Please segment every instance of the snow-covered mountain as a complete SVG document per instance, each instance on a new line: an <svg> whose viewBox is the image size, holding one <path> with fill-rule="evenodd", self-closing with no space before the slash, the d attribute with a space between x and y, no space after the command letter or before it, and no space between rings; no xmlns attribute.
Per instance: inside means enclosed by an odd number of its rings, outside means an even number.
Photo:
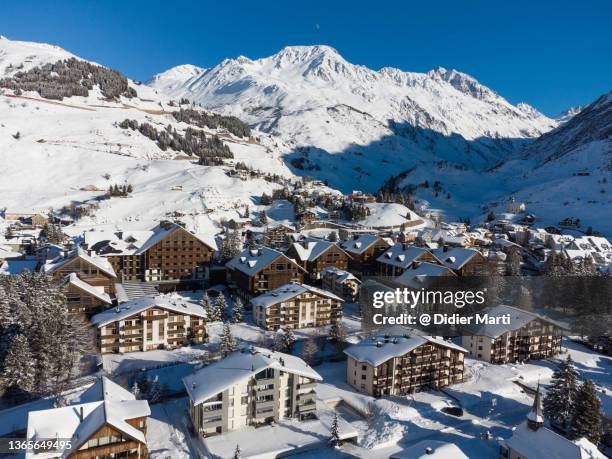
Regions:
<svg viewBox="0 0 612 459"><path fill-rule="evenodd" d="M189 64L184 64L172 68L166 71L156 75L147 83L165 93L172 93L183 86L185 82L202 74L207 69Z"/></svg>
<svg viewBox="0 0 612 459"><path fill-rule="evenodd" d="M565 123L571 119L581 111L583 110L584 106L573 106L575 107L571 107L568 109L563 111L555 117L555 119L559 124L560 125Z"/></svg>
<svg viewBox="0 0 612 459"><path fill-rule="evenodd" d="M242 209L248 204L256 211L253 199L265 192L271 194L274 185L262 179L242 180L226 176L226 168L203 166L170 148L162 150L156 142L138 131L120 127L121 122L127 119L148 124L158 131L170 128L182 134L188 128L204 131L207 136L217 135L232 152L236 161L241 161L258 169L288 176L291 171L280 161L268 137L257 132L260 143L236 136L222 129L197 126L177 121L173 115L179 108L166 97L150 87L128 80L128 85L138 96L105 97L98 85L93 85L84 96L64 97L60 99L43 98L37 91L18 91L6 86L6 79L3 88L0 82L0 211L6 208L49 210L74 205L94 205L98 207L92 215L78 221L83 226L132 222L140 227L146 227L148 222L180 215L196 229L214 231L215 220L237 217L236 209ZM58 47L29 42L13 41L3 38L0 42L0 80L13 76L18 72L76 57ZM134 190L129 198L97 200L112 185L132 184ZM47 77L53 85L53 71Z"/></svg>

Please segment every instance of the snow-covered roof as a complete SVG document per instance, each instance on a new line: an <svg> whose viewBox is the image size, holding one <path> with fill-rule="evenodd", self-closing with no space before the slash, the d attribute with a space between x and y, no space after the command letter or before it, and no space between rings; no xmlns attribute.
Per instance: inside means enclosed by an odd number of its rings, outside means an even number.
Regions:
<svg viewBox="0 0 612 459"><path fill-rule="evenodd" d="M336 245L335 243L315 238L304 238L302 241L293 243L292 246L301 261L314 261L328 250Z"/></svg>
<svg viewBox="0 0 612 459"><path fill-rule="evenodd" d="M263 246L252 249L245 249L237 256L227 262L226 267L230 269L235 269L240 271L249 276L253 276L268 266L273 262L281 258L289 262L294 264L303 271L305 270L293 260L287 257L282 253L276 250Z"/></svg>
<svg viewBox="0 0 612 459"><path fill-rule="evenodd" d="M255 347L235 352L226 357L207 366L184 378L183 382L190 398L196 405L204 402L211 397L240 382L255 375L264 369L273 368L319 381L323 380L321 376L299 357L262 348Z"/></svg>
<svg viewBox="0 0 612 459"><path fill-rule="evenodd" d="M358 223L366 227L377 228L387 228L398 227L404 224L408 225L412 228L424 226L425 223L421 217L402 204L394 203L370 203L366 204L371 214L358 222ZM410 218L406 218L409 214Z"/></svg>
<svg viewBox="0 0 612 459"><path fill-rule="evenodd" d="M378 262L402 268L408 268L410 264L425 254L430 252L426 249L414 246L406 246L400 243L396 243L377 258Z"/></svg>
<svg viewBox="0 0 612 459"><path fill-rule="evenodd" d="M456 276L456 274L448 267L427 262L421 262L414 266L409 268L402 274L394 279L398 284L413 288L420 288L425 286L428 282L428 277L449 276Z"/></svg>
<svg viewBox="0 0 612 459"><path fill-rule="evenodd" d="M64 278L64 282L72 285L81 290L86 292L91 295L92 295L104 302L108 304L113 304L109 295L104 292L104 287L98 286L93 286L82 280L78 277L76 273L71 273Z"/></svg>
<svg viewBox="0 0 612 459"><path fill-rule="evenodd" d="M392 358L402 356L422 345L429 343L466 353L469 352L462 347L455 344L436 337L411 335L412 336L374 336L366 339L345 349L344 353L356 360L360 362L366 362L374 366L378 366L383 363Z"/></svg>
<svg viewBox="0 0 612 459"><path fill-rule="evenodd" d="M321 275L324 276L331 274L335 275L336 277L335 281L339 283L343 283L347 281L352 280L361 283L361 282L356 276L349 272L341 269L334 266L328 266L321 271Z"/></svg>
<svg viewBox="0 0 612 459"><path fill-rule="evenodd" d="M116 275L110 263L102 257L89 255L86 251L79 247L78 247L65 256L46 263L43 267L43 271L47 273L52 273L70 261L77 257L102 271L111 277L116 278Z"/></svg>
<svg viewBox="0 0 612 459"><path fill-rule="evenodd" d="M469 459L467 455L454 443L448 443L436 440L423 440L410 447L396 453L391 454L390 459Z"/></svg>
<svg viewBox="0 0 612 459"><path fill-rule="evenodd" d="M262 294L252 299L251 302L253 306L268 308L272 305L287 301L304 293L308 292L342 302L345 300L328 291L308 285L295 282L292 282L281 286L275 289Z"/></svg>
<svg viewBox="0 0 612 459"><path fill-rule="evenodd" d="M545 427L541 427L536 430L529 429L526 420L514 429L512 437L504 441L504 443L522 457L531 458L579 459L604 459L606 456L599 452L596 446L584 438L574 442L564 437Z"/></svg>
<svg viewBox="0 0 612 459"><path fill-rule="evenodd" d="M143 253L157 243L169 236L176 231L185 231L213 250L217 248L216 243L211 238L204 235L189 231L181 226L174 223L170 223L166 226L158 225L152 229L148 230L119 230L115 231L95 230L84 232L84 242L88 248L97 252L101 251L118 255L137 255Z"/></svg>
<svg viewBox="0 0 612 459"><path fill-rule="evenodd" d="M541 320L555 324L551 320L544 318L537 314L511 306L501 304L496 306L480 311L480 315L486 313L490 317L502 317L506 315L510 315L510 324L484 324L477 326L465 326L471 330L474 335L481 336L486 336L492 338L496 338L509 331L517 330L525 326L529 323L535 320Z"/></svg>
<svg viewBox="0 0 612 459"><path fill-rule="evenodd" d="M112 308L98 314L94 315L91 319L92 324L100 327L113 322L123 320L135 314L138 314L153 307L169 310L183 314L192 315L205 318L206 314L203 307L187 300L183 297L176 294L169 294L167 295L161 295L153 297L143 297L134 299L121 304L117 308Z"/></svg>
<svg viewBox="0 0 612 459"><path fill-rule="evenodd" d="M359 255L363 253L370 247L382 239L382 238L377 235L367 234L363 234L356 238L343 241L340 245L346 252Z"/></svg>
<svg viewBox="0 0 612 459"><path fill-rule="evenodd" d="M456 270L460 269L474 257L480 254L477 250L468 248L458 247L447 249L445 252L444 248L439 248L432 251L433 255L437 257L443 263L450 268Z"/></svg>
<svg viewBox="0 0 612 459"><path fill-rule="evenodd" d="M71 447L63 452L62 457L66 457L75 451L103 426L107 424L117 429L131 438L146 444L146 439L144 433L128 423L127 420L149 416L151 412L147 400L136 400L133 395L108 379L103 377L82 394L79 403L63 407L37 411L28 412L27 439L31 440L57 438L72 439ZM28 451L25 458L44 458L57 457L57 453L50 452Z"/></svg>

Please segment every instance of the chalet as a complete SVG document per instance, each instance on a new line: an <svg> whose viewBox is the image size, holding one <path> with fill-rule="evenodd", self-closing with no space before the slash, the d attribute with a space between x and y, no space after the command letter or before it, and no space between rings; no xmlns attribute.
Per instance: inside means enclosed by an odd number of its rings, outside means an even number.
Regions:
<svg viewBox="0 0 612 459"><path fill-rule="evenodd" d="M28 225L34 227L41 227L50 222L44 211L31 210L27 209L6 209L4 213L4 219L8 221L17 221L23 224Z"/></svg>
<svg viewBox="0 0 612 459"><path fill-rule="evenodd" d="M487 262L484 256L478 250L459 247L451 248L443 247L432 251L433 255L446 266L451 269L457 274L461 276L480 275L486 274L488 270Z"/></svg>
<svg viewBox="0 0 612 459"><path fill-rule="evenodd" d="M597 446L592 443L587 439L583 438L573 441L566 438L545 426L545 422L539 385L538 386L533 405L525 420L514 429L512 435L509 439L500 441L498 459L537 459L544 458L567 459L604 459L606 456L598 450Z"/></svg>
<svg viewBox="0 0 612 459"><path fill-rule="evenodd" d="M425 262L415 262L398 277L394 279L395 283L405 287L417 290L423 288L427 288L435 278L447 276L450 277L456 277L454 271L447 267L442 265Z"/></svg>
<svg viewBox="0 0 612 459"><path fill-rule="evenodd" d="M117 274L121 282L129 281L186 283L200 282L208 278L210 265L215 249L215 243L204 239L175 223L163 221L156 228L146 231L120 231L116 232L94 231L84 233L85 243L88 248L107 259Z"/></svg>
<svg viewBox="0 0 612 459"><path fill-rule="evenodd" d="M303 282L306 272L302 266L279 251L264 247L243 250L238 256L227 262L226 266L229 284L236 288L239 296L246 300L263 293L267 292L290 282Z"/></svg>
<svg viewBox="0 0 612 459"><path fill-rule="evenodd" d="M79 247L65 255L52 260L43 265L42 271L54 277L55 279L60 280L73 273L81 280L86 282L93 287L102 287L106 293L113 293L116 277L115 270L106 258L88 254L85 250Z"/></svg>
<svg viewBox="0 0 612 459"><path fill-rule="evenodd" d="M342 298L330 292L304 284L296 283L289 283L256 297L251 300L253 308L253 318L258 325L267 330L277 330L281 328L297 328L320 327L329 325L342 315Z"/></svg>
<svg viewBox="0 0 612 459"><path fill-rule="evenodd" d="M536 359L542 359L551 357L561 352L561 330L559 326L533 313L507 305L499 305L480 312L487 313L491 317L501 317L509 315L511 324L485 324L468 328L470 335L465 334L462 338L462 346L466 348L473 357L495 364L501 364L521 362Z"/></svg>
<svg viewBox="0 0 612 459"><path fill-rule="evenodd" d="M357 301L359 294L361 282L358 278L348 271L342 270L335 267L327 267L321 271L322 287L326 290L330 291L341 297L345 300L351 302Z"/></svg>
<svg viewBox="0 0 612 459"><path fill-rule="evenodd" d="M258 426L287 419L307 420L316 418L316 408L315 393L316 381L322 380L321 376L301 359L292 355L271 351L267 349L253 347L235 352L226 357L207 366L184 378L183 382L189 397L188 408L190 417L196 432L204 437L227 432L249 426Z"/></svg>
<svg viewBox="0 0 612 459"><path fill-rule="evenodd" d="M178 347L191 343L204 343L207 337L205 325L206 313L201 306L185 300L177 295L160 295L155 297L142 297L123 303L119 306L94 315L90 320L98 330L98 342L101 353L118 353Z"/></svg>
<svg viewBox="0 0 612 459"><path fill-rule="evenodd" d="M359 391L377 397L388 395L404 395L428 389L435 389L464 381L464 354L469 351L450 342L430 336L394 336L386 335L370 337L343 350L347 357L347 382Z"/></svg>
<svg viewBox="0 0 612 459"><path fill-rule="evenodd" d="M261 237L260 242L264 245L268 247L276 249L283 248L287 247L288 241L290 235L296 232L296 229L290 226L282 224L278 224L274 225L268 225L265 229Z"/></svg>
<svg viewBox="0 0 612 459"><path fill-rule="evenodd" d="M441 261L437 258L428 250L411 245L399 243L396 243L376 259L378 267L378 273L382 276L399 276L416 262L426 262L436 264L441 264Z"/></svg>
<svg viewBox="0 0 612 459"><path fill-rule="evenodd" d="M344 241L339 245L350 255L349 266L349 270L359 276L374 274L376 271L376 260L383 252L391 247L391 242L376 235L368 234L355 236L351 239Z"/></svg>
<svg viewBox="0 0 612 459"><path fill-rule="evenodd" d="M321 271L329 266L347 270L350 256L338 245L332 242L313 238L304 238L304 239L291 245L285 253L288 257L297 261L308 273L308 277L311 282L315 282L321 279Z"/></svg>
<svg viewBox="0 0 612 459"><path fill-rule="evenodd" d="M136 400L135 396L106 377L102 377L86 390L80 397L77 403L62 407L28 412L26 440L33 442L52 439L57 439L71 444L68 448L60 450L28 449L25 454L26 459L65 458L69 459L120 458L148 458L146 439L147 427L147 420L151 413L147 400Z"/></svg>
<svg viewBox="0 0 612 459"><path fill-rule="evenodd" d="M72 272L62 279L62 290L66 297L68 309L71 313L81 312L88 315L102 311L111 307L112 301L110 297L105 291L104 286L93 286L79 278L76 272Z"/></svg>
<svg viewBox="0 0 612 459"><path fill-rule="evenodd" d="M299 222L303 224L313 222L319 220L319 217L315 211L311 210L305 210L297 215L296 217Z"/></svg>

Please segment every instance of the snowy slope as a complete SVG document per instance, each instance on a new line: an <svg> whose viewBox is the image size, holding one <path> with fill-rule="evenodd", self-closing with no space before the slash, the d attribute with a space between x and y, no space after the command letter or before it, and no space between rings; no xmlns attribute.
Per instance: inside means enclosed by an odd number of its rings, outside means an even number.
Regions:
<svg viewBox="0 0 612 459"><path fill-rule="evenodd" d="M59 47L53 45L9 40L5 37L0 35L0 77L9 76L19 71L26 71L34 67L47 63L70 58L75 56Z"/></svg>
<svg viewBox="0 0 612 459"><path fill-rule="evenodd" d="M185 64L183 65L179 65L159 74L155 75L148 83L155 88L167 93L171 93L180 88L190 79L195 78L207 69L189 64Z"/></svg>
<svg viewBox="0 0 612 459"><path fill-rule="evenodd" d="M149 123L160 130L170 125L180 133L189 125L175 121L170 111L179 109L168 105L169 99L148 86L130 82L138 93L138 97L128 99L123 96L113 101L106 100L96 86L87 97L68 97L61 101L44 99L34 92L25 92L17 97L12 90L0 89L0 208L47 209L88 202L101 195L112 185L133 184L134 191L129 198L116 198L100 201L94 217L86 217L78 223L84 226L98 224L114 225L132 221L145 227L155 220L183 215L194 226L213 231L220 218L232 218L248 204L255 210L254 199L264 192L271 194L273 185L261 179L243 181L227 176L223 167L204 167L172 150L162 151L155 142L135 131L120 128L117 124L127 118ZM274 151L273 142L261 133L256 133L261 143L205 128L206 133L219 135L234 153L235 161L241 161L263 170L289 176L290 172ZM57 47L2 39L0 43L0 63L18 68L23 59L32 66L75 56Z"/></svg>

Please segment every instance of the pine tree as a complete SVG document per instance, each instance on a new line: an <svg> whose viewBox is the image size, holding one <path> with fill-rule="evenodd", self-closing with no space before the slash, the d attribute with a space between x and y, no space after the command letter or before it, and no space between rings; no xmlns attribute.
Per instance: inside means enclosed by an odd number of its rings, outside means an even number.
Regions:
<svg viewBox="0 0 612 459"><path fill-rule="evenodd" d="M240 298L236 298L232 310L232 322L235 323L243 322L244 318L244 306Z"/></svg>
<svg viewBox="0 0 612 459"><path fill-rule="evenodd" d="M233 459L240 459L241 457L241 451L239 446L237 443L236 448L233 457Z"/></svg>
<svg viewBox="0 0 612 459"><path fill-rule="evenodd" d="M147 397L150 403L156 403L162 400L163 391L161 385L159 381L159 377L156 375L151 384L149 392L148 397Z"/></svg>
<svg viewBox="0 0 612 459"><path fill-rule="evenodd" d="M227 308L228 308L226 300L224 294L220 293L217 297L215 301L214 314L214 321L223 321L227 319Z"/></svg>
<svg viewBox="0 0 612 459"><path fill-rule="evenodd" d="M338 240L338 235L336 231L332 231L329 235L328 241L329 240L331 242L337 242Z"/></svg>
<svg viewBox="0 0 612 459"><path fill-rule="evenodd" d="M546 415L553 423L566 428L572 418L574 412L578 390L577 385L578 374L573 361L569 354L567 359L559 364L557 368L554 372L551 381L551 385L544 400L544 411Z"/></svg>
<svg viewBox="0 0 612 459"><path fill-rule="evenodd" d="M337 342L342 342L346 338L347 332L340 319L335 319L332 323L330 330L329 335L332 341Z"/></svg>
<svg viewBox="0 0 612 459"><path fill-rule="evenodd" d="M305 342L302 353L302 357L304 361L310 365L312 365L316 363L318 355L318 347L315 340L312 337Z"/></svg>
<svg viewBox="0 0 612 459"><path fill-rule="evenodd" d="M262 225L266 225L268 222L268 220L266 212L263 210L262 210L259 215L259 220Z"/></svg>
<svg viewBox="0 0 612 459"><path fill-rule="evenodd" d="M287 327L283 330L283 335L282 340L284 352L291 354L293 351L296 339L294 334L291 328Z"/></svg>
<svg viewBox="0 0 612 459"><path fill-rule="evenodd" d="M214 321L215 319L215 315L213 306L209 296L207 292L204 292L204 293L200 302L206 314L206 317L207 321Z"/></svg>
<svg viewBox="0 0 612 459"><path fill-rule="evenodd" d="M602 426L601 403L597 395L596 388L592 381L586 380L580 387L578 391L575 406L575 412L570 425L570 435L574 440L585 437L596 445L600 442L602 434Z"/></svg>
<svg viewBox="0 0 612 459"><path fill-rule="evenodd" d="M224 357L236 350L236 343L231 331L229 324L224 324L222 334L220 339L219 348L221 353Z"/></svg>
<svg viewBox="0 0 612 459"><path fill-rule="evenodd" d="M133 394L136 399L140 399L140 394L141 396L140 389L140 388L137 381L135 379L132 385L131 390L132 396Z"/></svg>
<svg viewBox="0 0 612 459"><path fill-rule="evenodd" d="M7 354L4 361L4 368L1 378L4 387L9 388L18 389L24 392L28 393L32 392L34 388L33 384L34 376L34 361L30 352L28 340L25 335L15 335L12 340Z"/></svg>
<svg viewBox="0 0 612 459"><path fill-rule="evenodd" d="M332 423L330 431L329 445L332 447L336 447L340 445L341 442L339 434L339 426L337 413L334 413L334 417Z"/></svg>

